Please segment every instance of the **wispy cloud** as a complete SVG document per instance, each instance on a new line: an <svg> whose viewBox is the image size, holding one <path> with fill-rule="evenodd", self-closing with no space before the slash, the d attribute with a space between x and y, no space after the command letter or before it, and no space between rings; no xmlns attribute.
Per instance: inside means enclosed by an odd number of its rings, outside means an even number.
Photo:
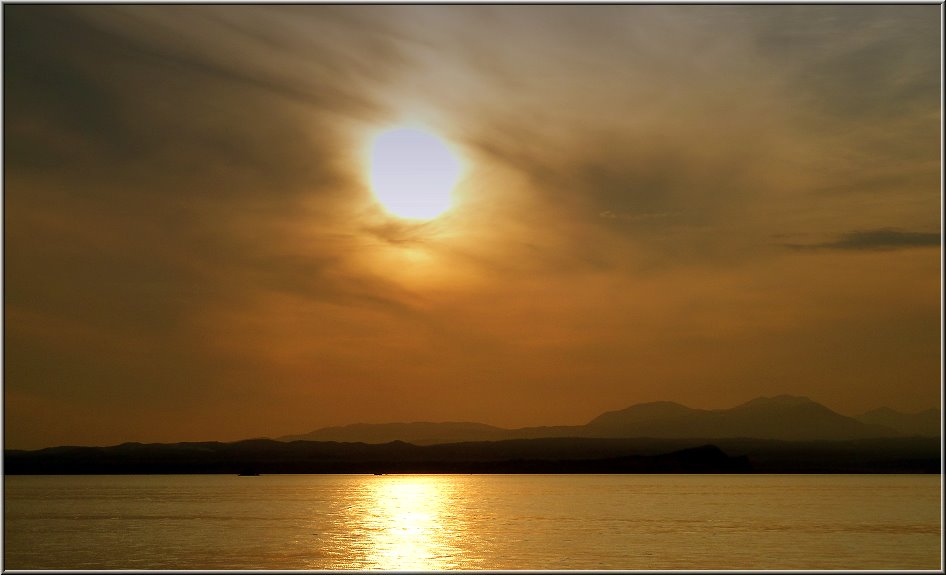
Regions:
<svg viewBox="0 0 946 575"><path fill-rule="evenodd" d="M865 408L910 396L889 381L914 382L914 410L939 397L939 259L935 247L939 228L940 26L933 6L146 6L17 5L4 8L4 291L7 316L4 336L5 440L21 447L85 441L174 440L294 433L315 426L375 420L460 418L510 426L581 420L626 402L659 399L735 403L759 394L798 393ZM373 200L364 164L371 135L393 124L417 121L451 141L466 162L453 209L433 222L392 221ZM790 250L899 250L884 258L847 258L849 266L828 267L822 257L793 257ZM826 340L851 353L824 353Z"/></svg>
<svg viewBox="0 0 946 575"><path fill-rule="evenodd" d="M635 213L617 212L607 210L599 213L599 217L607 219L629 221L636 221L662 219L676 215L680 212Z"/></svg>
<svg viewBox="0 0 946 575"><path fill-rule="evenodd" d="M881 228L870 230L861 230L844 233L831 240L817 243L805 244L783 244L784 246L797 250L838 250L861 251L881 251L941 246L941 234L928 232L903 231L889 228Z"/></svg>

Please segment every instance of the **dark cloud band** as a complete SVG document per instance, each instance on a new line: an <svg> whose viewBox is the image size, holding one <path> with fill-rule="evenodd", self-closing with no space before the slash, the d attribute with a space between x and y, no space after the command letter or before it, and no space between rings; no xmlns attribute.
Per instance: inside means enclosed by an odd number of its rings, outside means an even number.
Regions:
<svg viewBox="0 0 946 575"><path fill-rule="evenodd" d="M797 250L838 250L861 251L881 251L941 246L941 236L937 233L902 231L894 229L883 228L871 230L861 230L841 234L832 240L813 244L783 244L787 247Z"/></svg>

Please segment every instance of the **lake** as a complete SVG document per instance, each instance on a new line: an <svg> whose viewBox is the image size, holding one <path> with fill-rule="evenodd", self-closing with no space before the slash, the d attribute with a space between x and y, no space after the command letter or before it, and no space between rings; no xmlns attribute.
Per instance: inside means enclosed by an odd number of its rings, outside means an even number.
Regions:
<svg viewBox="0 0 946 575"><path fill-rule="evenodd" d="M213 475L165 475L161 476L6 476L4 506L4 569L386 569L411 570L482 569L941 569L940 475L279 475L248 477Z"/></svg>

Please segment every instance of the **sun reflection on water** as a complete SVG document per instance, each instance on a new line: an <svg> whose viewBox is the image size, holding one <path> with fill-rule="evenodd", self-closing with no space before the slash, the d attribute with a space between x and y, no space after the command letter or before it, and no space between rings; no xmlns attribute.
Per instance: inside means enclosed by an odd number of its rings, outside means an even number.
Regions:
<svg viewBox="0 0 946 575"><path fill-rule="evenodd" d="M367 502L372 508L363 521L363 532L367 538L366 561L368 568L390 570L441 570L450 568L455 560L457 550L452 544L452 536L456 529L450 507L449 486L442 477L430 476L383 476L368 489Z"/></svg>

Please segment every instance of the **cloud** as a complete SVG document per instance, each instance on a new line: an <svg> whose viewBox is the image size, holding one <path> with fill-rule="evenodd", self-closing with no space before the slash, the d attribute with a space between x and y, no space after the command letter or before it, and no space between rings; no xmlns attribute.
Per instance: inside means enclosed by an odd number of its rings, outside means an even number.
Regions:
<svg viewBox="0 0 946 575"><path fill-rule="evenodd" d="M797 344L789 330L805 328L844 340L850 331L833 316L810 326L832 296L833 284L864 295L850 315L889 309L891 325L938 308L934 250L903 251L883 264L900 266L896 285L882 285L873 258L851 258L854 270L825 270L820 258L793 258L772 241L810 250L889 249L936 245L939 235L906 230L935 230L939 215L939 7L491 6L9 6L4 9L6 389L40 413L46 404L100 414L116 440L195 438L197 423L187 433L139 427L118 412L160 419L179 412L208 423L198 438L218 437L212 425L254 420L253 431L232 424L231 436L301 432L309 426L397 418L463 418L516 426L580 419L635 399L669 399L673 389L735 403L771 371L765 354ZM450 212L428 223L390 220L373 202L363 173L363 150L373 130L416 119L454 143L469 167ZM47 426L45 421L18 415L6 418L16 442ZM838 357L837 374L884 363L886 355ZM850 377L851 398L885 387L879 379ZM937 332L925 328L896 345L937 347ZM810 293L772 292L808 273ZM720 369L704 369L692 338L698 338ZM738 345L759 340L758 352ZM709 371L721 385L708 389Z"/></svg>
<svg viewBox="0 0 946 575"><path fill-rule="evenodd" d="M6 388L62 397L95 397L99 403L129 409L156 396L178 407L201 396L233 390L241 380L258 389L264 375L226 375L220 364L242 365L240 357L214 361L207 333L237 310L263 309L278 297L297 297L305 304L376 308L393 315L406 313L411 295L379 274L349 262L365 243L348 222L364 197L348 164L345 126L375 116L384 104L363 83L398 73L399 50L370 12L323 10L221 10L217 8L21 7L5 11L5 172L5 305L16 312L6 334Z"/></svg>
<svg viewBox="0 0 946 575"><path fill-rule="evenodd" d="M599 213L599 217L607 219L629 221L631 222L638 221L658 219L670 217L675 215L679 212L639 213L630 213L616 212L609 210Z"/></svg>
<svg viewBox="0 0 946 575"><path fill-rule="evenodd" d="M888 228L855 231L839 234L835 239L819 243L803 244L782 244L786 247L800 251L835 250L862 251L883 251L930 247L939 247L941 243L941 236L937 233L904 231Z"/></svg>

